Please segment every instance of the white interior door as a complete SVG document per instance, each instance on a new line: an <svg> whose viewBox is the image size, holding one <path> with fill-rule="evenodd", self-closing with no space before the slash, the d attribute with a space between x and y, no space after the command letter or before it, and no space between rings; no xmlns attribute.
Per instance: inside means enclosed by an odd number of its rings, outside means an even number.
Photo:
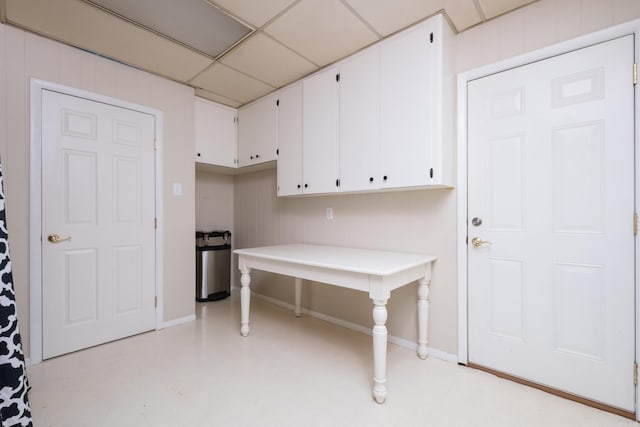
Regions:
<svg viewBox="0 0 640 427"><path fill-rule="evenodd" d="M468 361L602 403L633 412L635 399L633 379L634 347L634 242L633 225L634 203L634 92L631 73L634 56L633 36L627 36L472 81L468 85ZM472 244L474 237L489 243Z"/></svg>
<svg viewBox="0 0 640 427"><path fill-rule="evenodd" d="M155 118L151 115L44 89L42 99L42 243L43 358L48 358L153 329L155 325L155 218L154 159Z"/></svg>

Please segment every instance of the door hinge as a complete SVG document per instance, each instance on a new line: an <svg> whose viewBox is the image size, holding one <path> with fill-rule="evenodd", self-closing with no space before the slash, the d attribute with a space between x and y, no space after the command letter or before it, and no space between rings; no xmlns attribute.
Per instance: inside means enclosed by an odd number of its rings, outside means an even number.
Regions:
<svg viewBox="0 0 640 427"><path fill-rule="evenodd" d="M634 362L633 373L633 377L634 385L637 385L638 383L638 366L637 362Z"/></svg>
<svg viewBox="0 0 640 427"><path fill-rule="evenodd" d="M154 218L154 229L157 229L157 218Z"/></svg>
<svg viewBox="0 0 640 427"><path fill-rule="evenodd" d="M634 213L633 216L633 233L635 237L638 233L638 213Z"/></svg>
<svg viewBox="0 0 640 427"><path fill-rule="evenodd" d="M157 151L159 147L158 145L158 141L157 138L154 138L154 147L153 145L154 151Z"/></svg>
<svg viewBox="0 0 640 427"><path fill-rule="evenodd" d="M340 73L336 74L336 81L339 82L340 80L340 74L338 74Z"/></svg>
<svg viewBox="0 0 640 427"><path fill-rule="evenodd" d="M429 174L430 178L433 178L434 174L434 172L433 168L430 168Z"/></svg>
<svg viewBox="0 0 640 427"><path fill-rule="evenodd" d="M278 100L280 99L276 100L276 106L279 106L280 101Z"/></svg>
<svg viewBox="0 0 640 427"><path fill-rule="evenodd" d="M637 72L638 70L637 63L634 63L633 66L633 84L636 85L637 83Z"/></svg>
<svg viewBox="0 0 640 427"><path fill-rule="evenodd" d="M433 43L434 41L434 34L432 31L430 34L430 43Z"/></svg>
<svg viewBox="0 0 640 427"><path fill-rule="evenodd" d="M158 303L158 299L156 295L154 298L154 307L157 307Z"/></svg>
<svg viewBox="0 0 640 427"><path fill-rule="evenodd" d="M336 187L339 187L340 185L340 179L336 179Z"/></svg>

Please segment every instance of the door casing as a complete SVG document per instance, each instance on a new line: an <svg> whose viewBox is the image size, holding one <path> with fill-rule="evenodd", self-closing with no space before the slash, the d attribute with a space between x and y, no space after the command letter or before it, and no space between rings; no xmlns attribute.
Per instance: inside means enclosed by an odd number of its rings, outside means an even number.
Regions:
<svg viewBox="0 0 640 427"><path fill-rule="evenodd" d="M156 329L162 328L163 310L163 207L162 189L163 179L162 131L163 127L163 115L160 110L83 90L37 79L31 79L30 86L30 204L29 256L30 260L30 346L29 363L33 364L42 362L43 353L42 340L43 336L42 321L42 238L42 205L41 201L42 141L41 135L42 121L42 91L46 89L64 94L149 114L155 117L156 148L155 153L155 215L157 219L155 246L155 289L157 300L155 324Z"/></svg>
<svg viewBox="0 0 640 427"><path fill-rule="evenodd" d="M615 26L498 62L477 68L458 74L457 81L457 218L457 255L458 277L458 362L466 365L468 361L468 335L467 288L468 284L467 227L468 168L467 157L467 85L469 81L565 53L626 35L633 34L636 63L640 57L639 37L640 33L640 19ZM635 336L635 344L636 362L640 349L640 319L636 313ZM640 124L640 112L638 106L638 84L634 88L634 125ZM636 272L635 285L635 312L640 306L640 280ZM636 172L635 183L635 199L640 201L640 174ZM640 393L636 393L636 420L640 421ZM637 152L634 159L636 171L640 171L640 162ZM640 265L639 250L635 252L635 269ZM634 136L634 145L638 146L639 139L637 131ZM629 230L632 231L632 218L629 218ZM632 78L632 70L629 70L630 83ZM638 205L634 208L638 213Z"/></svg>

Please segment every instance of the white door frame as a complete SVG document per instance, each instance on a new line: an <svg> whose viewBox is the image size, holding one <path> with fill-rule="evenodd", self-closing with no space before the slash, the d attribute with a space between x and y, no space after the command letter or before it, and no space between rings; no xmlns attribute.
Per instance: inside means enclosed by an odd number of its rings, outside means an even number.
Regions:
<svg viewBox="0 0 640 427"><path fill-rule="evenodd" d="M578 49L633 33L635 42L635 57L637 62L640 57L640 48L639 44L640 19L615 26L551 46L458 74L457 83L457 246L458 272L458 363L468 364L468 323L467 288L468 284L467 227L468 166L467 161L467 85L469 81ZM640 200L640 157L636 153L635 160L636 175L635 190L636 201ZM640 318L636 315L635 333L636 337L636 361L640 350ZM635 125L640 124L640 114L638 103L638 84L635 88ZM640 300L640 280L636 272L635 288L636 298L635 305L637 314ZM640 422L640 402L639 393L636 393L636 418ZM636 270L640 263L640 251L636 250ZM635 138L635 146L638 147L639 137L636 131ZM632 231L632 218L629 218L629 230ZM632 70L629 69L629 81L632 82Z"/></svg>
<svg viewBox="0 0 640 427"><path fill-rule="evenodd" d="M42 90L49 90L94 101L153 115L155 119L156 148L155 153L155 215L157 219L157 225L155 237L155 290L157 298L155 329L161 329L163 316L163 226L163 209L162 186L163 181L162 142L163 115L160 110L75 88L31 78L30 87L30 203L29 255L30 275L29 285L30 293L30 364L41 363L43 355L42 338L42 238L42 206L41 199L42 187L41 183L42 173L42 138L41 134L42 124Z"/></svg>

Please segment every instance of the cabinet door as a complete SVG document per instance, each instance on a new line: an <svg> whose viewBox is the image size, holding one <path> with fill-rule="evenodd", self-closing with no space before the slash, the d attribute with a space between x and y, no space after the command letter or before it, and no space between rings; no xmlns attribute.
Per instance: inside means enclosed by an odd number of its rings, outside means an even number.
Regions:
<svg viewBox="0 0 640 427"><path fill-rule="evenodd" d="M279 93L277 105L277 136L278 149L277 172L277 180L278 196L302 194L302 83L297 83Z"/></svg>
<svg viewBox="0 0 640 427"><path fill-rule="evenodd" d="M432 121L430 82L433 76L432 64L430 62L430 26L420 25L381 43L381 173L388 178L382 187L405 187L430 184L430 125Z"/></svg>
<svg viewBox="0 0 640 427"><path fill-rule="evenodd" d="M195 136L196 162L211 164L229 167L235 167L237 140L236 111L235 109L223 106L200 98L195 98Z"/></svg>
<svg viewBox="0 0 640 427"><path fill-rule="evenodd" d="M339 163L340 191L354 191L367 190L379 188L383 178L379 172L380 148L380 99L379 46L374 46L340 65L339 98Z"/></svg>
<svg viewBox="0 0 640 427"><path fill-rule="evenodd" d="M238 163L239 167L276 160L276 95L270 95L255 102L246 107L239 110L238 115L239 120Z"/></svg>
<svg viewBox="0 0 640 427"><path fill-rule="evenodd" d="M308 78L303 81L303 189L304 193L324 193L337 191L337 143L338 121L338 104L337 67L332 67L324 71Z"/></svg>

